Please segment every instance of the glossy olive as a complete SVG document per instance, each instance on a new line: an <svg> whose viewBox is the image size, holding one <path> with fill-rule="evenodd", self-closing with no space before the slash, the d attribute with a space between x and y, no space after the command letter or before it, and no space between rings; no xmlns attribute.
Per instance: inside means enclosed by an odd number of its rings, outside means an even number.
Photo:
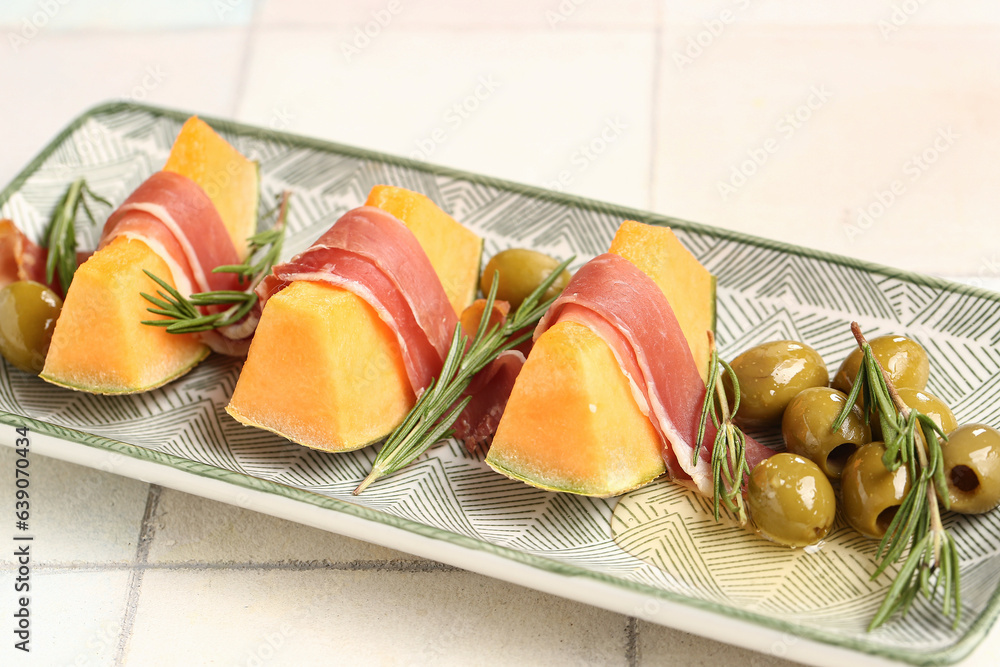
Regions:
<svg viewBox="0 0 1000 667"><path fill-rule="evenodd" d="M949 407L940 399L926 391L907 388L900 388L898 392L904 403L908 406L930 417L946 434L958 427L957 421ZM872 421L872 435L874 439L882 439L882 431L878 421Z"/></svg>
<svg viewBox="0 0 1000 667"><path fill-rule="evenodd" d="M939 425L946 434L957 428L958 423L951 409L939 398L924 390L916 390L909 388L902 388L897 390L906 405L928 416Z"/></svg>
<svg viewBox="0 0 1000 667"><path fill-rule="evenodd" d="M908 388L922 390L926 385L929 373L929 365L927 353L916 341L902 335L888 335L874 338L869 341L873 354L887 372L896 388ZM833 379L832 386L837 389L850 394L852 384L857 375L863 355L860 347L856 347L843 362Z"/></svg>
<svg viewBox="0 0 1000 667"><path fill-rule="evenodd" d="M62 299L46 286L32 281L15 281L0 290L0 354L15 366L27 372L37 374L42 370L57 318L62 306Z"/></svg>
<svg viewBox="0 0 1000 667"><path fill-rule="evenodd" d="M845 517L850 525L863 535L873 538L883 537L910 486L909 474L905 465L900 467L894 472L889 472L882 463L882 457L885 451L884 443L877 441L862 446L848 459L841 476L841 499Z"/></svg>
<svg viewBox="0 0 1000 667"><path fill-rule="evenodd" d="M820 354L808 345L792 341L782 340L761 344L742 353L730 362L739 382L740 404L735 420L743 428L761 428L779 424L786 407L798 393L807 388L826 385L829 380L828 372Z"/></svg>
<svg viewBox="0 0 1000 667"><path fill-rule="evenodd" d="M749 512L759 534L769 540L792 547L801 547L816 543L825 537L832 527L836 511L835 494L829 481L816 464L806 458L786 452L774 455L758 464L750 475L747 495Z"/></svg>
<svg viewBox="0 0 1000 667"><path fill-rule="evenodd" d="M847 396L838 390L827 387L813 387L800 392L786 408L782 421L782 434L787 450L808 458L817 464L828 477L839 479L847 460L856 449L871 440L871 432L858 406L851 406L851 411L837 431L832 431L832 425L847 403Z"/></svg>
<svg viewBox="0 0 1000 667"><path fill-rule="evenodd" d="M942 444L943 463L950 501L950 510L967 514L985 513L1000 504L1000 432L985 424L967 424L949 433L948 440Z"/></svg>
<svg viewBox="0 0 1000 667"><path fill-rule="evenodd" d="M491 258L481 275L480 286L484 295L489 293L495 272L499 272L499 284L497 290L497 298L509 302L512 310L517 308L551 273L559 265L559 261L543 253L528 249L515 248L502 251ZM548 299L561 293L570 280L570 273L565 269L543 296L542 300Z"/></svg>

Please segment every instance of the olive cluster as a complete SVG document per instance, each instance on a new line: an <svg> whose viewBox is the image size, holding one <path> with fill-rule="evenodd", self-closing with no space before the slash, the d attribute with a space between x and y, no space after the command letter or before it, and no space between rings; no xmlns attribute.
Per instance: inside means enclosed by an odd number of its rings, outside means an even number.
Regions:
<svg viewBox="0 0 1000 667"><path fill-rule="evenodd" d="M836 509L834 485L839 486L840 507L847 522L866 537L882 538L911 485L906 465L891 473L882 463L884 445L878 424L866 421L861 397L836 432L831 428L844 407L863 358L861 348L855 349L842 363L831 383L822 357L809 345L787 340L765 343L743 353L730 362L739 382L740 404L735 422L748 431L780 427L787 452L762 461L750 474L747 498L751 516L761 536L792 547L812 545L825 537L833 525ZM915 341L905 336L893 335L871 339L870 346L906 405L932 418L949 437L941 446L951 510L963 513L984 513L1000 505L1000 432L982 423L959 426L953 413L945 403L925 390L930 370L927 352Z"/></svg>

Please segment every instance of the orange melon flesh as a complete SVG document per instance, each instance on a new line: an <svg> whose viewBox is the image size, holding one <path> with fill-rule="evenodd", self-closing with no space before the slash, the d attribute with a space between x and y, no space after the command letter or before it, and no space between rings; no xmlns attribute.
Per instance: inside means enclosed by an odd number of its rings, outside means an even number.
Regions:
<svg viewBox="0 0 1000 667"><path fill-rule="evenodd" d="M396 339L390 330L364 301L343 290L319 284L296 281L267 302L228 410L240 422L269 430L301 444L321 450L346 451L359 448L385 437L396 427L415 402ZM375 186L366 202L395 216L413 231L446 289L451 304L460 315L471 302L477 285L482 240L451 218L425 196L399 188Z"/></svg>
<svg viewBox="0 0 1000 667"><path fill-rule="evenodd" d="M143 273L143 268L168 280L171 274L168 265L142 241L119 237L78 268L54 332L41 377L54 384L101 394L122 394L148 390L160 386L181 375L205 358L209 351L194 335L176 335L167 333L164 328L142 325L140 320L159 319L145 310L149 304L139 295L143 292L154 294L160 287Z"/></svg>
<svg viewBox="0 0 1000 667"><path fill-rule="evenodd" d="M398 344L391 330L364 300L343 289L323 283L295 282L268 300L227 412L243 424L263 428L304 445L327 451L346 451L361 448L382 438L402 421L415 399L409 385Z"/></svg>
<svg viewBox="0 0 1000 667"><path fill-rule="evenodd" d="M376 207L389 213L405 223L417 238L440 279L457 316L473 302L477 289L483 242L479 236L456 221L427 197L422 194L401 188L377 184L370 192L366 205Z"/></svg>
<svg viewBox="0 0 1000 667"><path fill-rule="evenodd" d="M649 418L642 414L630 390L628 381L606 343L588 328L571 322L560 322L540 335L517 379L485 462L501 473L540 488L596 496L613 496L641 486L665 472L658 436ZM668 298L703 375L707 373L708 359L707 330L714 326L715 281L668 228L626 221L620 227L609 250L628 260L653 279Z"/></svg>
<svg viewBox="0 0 1000 667"><path fill-rule="evenodd" d="M703 380L707 382L710 353L707 331L715 329L715 279L681 243L670 228L643 224L635 221L625 221L617 231L609 251L629 260L656 282L667 298L688 344Z"/></svg>
<svg viewBox="0 0 1000 667"><path fill-rule="evenodd" d="M176 139L164 169L185 176L201 186L216 207L240 257L244 259L248 250L247 238L255 233L258 216L259 186L259 169L257 163L246 158L221 137L206 123L193 115L184 124Z"/></svg>
<svg viewBox="0 0 1000 667"><path fill-rule="evenodd" d="M617 495L650 482L664 472L658 437L651 422L639 409L632 395L628 381L605 342L585 326L567 321L557 323L536 341L529 357L518 377L486 459L487 464L502 474L544 489L604 497Z"/></svg>

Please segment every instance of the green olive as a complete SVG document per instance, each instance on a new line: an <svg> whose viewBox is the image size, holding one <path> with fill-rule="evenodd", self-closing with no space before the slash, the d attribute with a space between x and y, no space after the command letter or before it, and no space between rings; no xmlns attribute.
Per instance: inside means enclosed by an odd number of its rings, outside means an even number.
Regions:
<svg viewBox="0 0 1000 667"><path fill-rule="evenodd" d="M940 399L926 391L907 388L902 388L897 390L906 405L930 417L941 428L943 432L948 433L956 429L958 425L957 421L951 409Z"/></svg>
<svg viewBox="0 0 1000 667"><path fill-rule="evenodd" d="M922 390L926 385L929 373L929 365L927 353L916 341L901 335L888 335L874 338L869 341L873 354L887 372L896 388L907 388ZM852 385L857 375L863 355L860 347L856 347L843 362L833 380L832 387L849 394Z"/></svg>
<svg viewBox="0 0 1000 667"><path fill-rule="evenodd" d="M848 460L841 475L841 498L845 517L850 525L865 536L879 539L883 537L911 485L906 465L902 465L894 472L888 471L881 462L885 450L884 443L877 441L859 447Z"/></svg>
<svg viewBox="0 0 1000 667"><path fill-rule="evenodd" d="M789 453L779 453L759 463L753 470L749 479L747 499L749 511L760 535L769 540L792 547L802 547L814 544L822 539L829 533L834 521L836 510L835 494L828 479L815 463L803 457Z"/></svg>
<svg viewBox="0 0 1000 667"><path fill-rule="evenodd" d="M480 286L484 294L489 294L495 272L499 272L499 284L497 288L497 299L509 302L512 310L516 309L551 273L559 265L559 261L545 254L529 249L514 248L502 251L491 258L484 269L480 281ZM543 301L561 293L570 280L570 273L565 269L542 297Z"/></svg>
<svg viewBox="0 0 1000 667"><path fill-rule="evenodd" d="M985 424L966 424L951 432L942 446L944 471L949 493L950 507L953 511L966 514L975 514L987 512L1000 504L1000 432Z"/></svg>
<svg viewBox="0 0 1000 667"><path fill-rule="evenodd" d="M829 378L826 367L819 353L808 345L792 341L782 340L761 344L742 353L730 362L739 382L740 404L735 420L740 426L751 429L772 426L780 423L785 408L799 392L807 388L827 385Z"/></svg>
<svg viewBox="0 0 1000 667"><path fill-rule="evenodd" d="M27 372L37 374L42 370L54 327L62 306L62 300L48 286L32 281L15 281L0 290L0 354L15 366Z"/></svg>
<svg viewBox="0 0 1000 667"><path fill-rule="evenodd" d="M854 405L837 431L832 431L832 425L847 403L847 396L838 390L827 387L813 387L800 392L791 402L785 410L782 422L782 434L787 450L805 457L815 462L826 475L835 479L839 478L847 460L856 449L871 440L871 432L860 409Z"/></svg>
<svg viewBox="0 0 1000 667"><path fill-rule="evenodd" d="M958 427L957 421L949 407L940 399L926 391L907 388L900 388L898 392L904 403L908 406L930 417L941 428L944 433L948 433ZM881 427L878 421L873 421L872 428L873 439L882 439Z"/></svg>

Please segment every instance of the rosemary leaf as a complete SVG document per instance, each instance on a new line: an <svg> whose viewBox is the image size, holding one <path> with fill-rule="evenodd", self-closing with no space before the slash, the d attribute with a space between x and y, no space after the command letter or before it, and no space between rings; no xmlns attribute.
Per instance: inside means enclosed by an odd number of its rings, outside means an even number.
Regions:
<svg viewBox="0 0 1000 667"><path fill-rule="evenodd" d="M286 191L279 197L279 203L263 217L276 216L272 227L248 237L249 254L241 265L226 265L213 268L213 273L233 273L239 275L241 283L249 279L248 287L244 291L224 290L196 293L186 297L164 280L148 271L143 271L167 292L158 291L159 299L143 292L142 297L155 307L146 310L167 319L143 320L145 325L166 327L166 331L173 334L199 333L236 324L252 311L258 299L254 289L271 271L273 265L279 259L283 246L287 217L290 206L290 192ZM199 308L207 306L230 306L226 310L205 315Z"/></svg>
<svg viewBox="0 0 1000 667"><path fill-rule="evenodd" d="M526 340L531 334L519 334L520 330L536 324L558 296L541 302L541 298L574 258L561 262L528 297L502 326L489 324L499 282L498 275L494 276L478 328L470 343L457 324L440 376L420 394L416 403L400 425L390 435L376 457L369 474L352 493L358 496L375 480L392 473L407 465L434 444L443 439L468 402L469 398L459 399L475 375L503 352Z"/></svg>

